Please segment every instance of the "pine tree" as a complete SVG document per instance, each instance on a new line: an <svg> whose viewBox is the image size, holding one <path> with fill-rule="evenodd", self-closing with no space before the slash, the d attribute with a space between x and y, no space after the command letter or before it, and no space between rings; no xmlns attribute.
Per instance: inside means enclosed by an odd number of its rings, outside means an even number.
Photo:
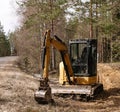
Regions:
<svg viewBox="0 0 120 112"><path fill-rule="evenodd" d="M5 32L4 32L3 27L0 22L0 56L5 56L10 55L10 45L8 40L6 36L5 37Z"/></svg>

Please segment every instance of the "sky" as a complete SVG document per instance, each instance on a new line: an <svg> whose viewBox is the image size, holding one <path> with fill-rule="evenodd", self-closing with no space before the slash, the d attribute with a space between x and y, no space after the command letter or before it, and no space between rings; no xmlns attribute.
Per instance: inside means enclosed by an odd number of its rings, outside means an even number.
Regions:
<svg viewBox="0 0 120 112"><path fill-rule="evenodd" d="M17 28L19 25L19 18L16 12L17 6L16 2L15 1L17 0L0 0L0 21L3 27L5 32L8 33L10 31L14 31L16 27Z"/></svg>
<svg viewBox="0 0 120 112"><path fill-rule="evenodd" d="M19 17L17 13L16 14L17 7L16 0L0 0L0 21L3 26L4 30L6 34L9 32L11 32L15 30L19 25ZM81 0L84 1L90 1L88 0Z"/></svg>

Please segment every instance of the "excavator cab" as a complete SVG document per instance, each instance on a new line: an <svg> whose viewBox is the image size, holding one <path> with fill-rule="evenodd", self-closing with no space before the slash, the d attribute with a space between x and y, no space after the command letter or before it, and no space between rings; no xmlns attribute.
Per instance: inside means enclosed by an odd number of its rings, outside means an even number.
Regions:
<svg viewBox="0 0 120 112"><path fill-rule="evenodd" d="M74 75L74 81L75 85L89 85L97 83L97 39L73 39L75 40L70 40L69 43L69 55L71 63L72 68ZM67 72L62 72L65 70L61 68L63 67L60 67L60 72L59 77L60 75L59 82L61 84L65 84L67 82L66 73Z"/></svg>
<svg viewBox="0 0 120 112"><path fill-rule="evenodd" d="M89 77L94 76L96 76L97 72L96 74L97 70L97 40L95 39L77 39L73 40L70 40L69 43L70 61L71 60L73 71L75 76L79 76L80 77L85 76Z"/></svg>

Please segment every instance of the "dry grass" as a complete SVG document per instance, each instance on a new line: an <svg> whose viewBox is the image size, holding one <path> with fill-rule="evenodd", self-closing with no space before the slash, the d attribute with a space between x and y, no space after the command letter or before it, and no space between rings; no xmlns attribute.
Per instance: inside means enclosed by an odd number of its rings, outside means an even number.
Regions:
<svg viewBox="0 0 120 112"><path fill-rule="evenodd" d="M0 112L120 112L120 87L119 89L120 82L120 78L119 64L115 65L117 64L108 65L110 64L99 64L98 67L98 71L101 76L102 81L104 85L105 91L99 95L96 99L88 102L84 102L76 100L72 100L70 97L66 98L54 96L53 97L55 101L55 104L53 105L48 104L46 105L37 104L37 103L34 99L34 93L38 87L39 86L39 82L33 77L19 70L19 68L12 66L10 68L6 69L0 68Z"/></svg>

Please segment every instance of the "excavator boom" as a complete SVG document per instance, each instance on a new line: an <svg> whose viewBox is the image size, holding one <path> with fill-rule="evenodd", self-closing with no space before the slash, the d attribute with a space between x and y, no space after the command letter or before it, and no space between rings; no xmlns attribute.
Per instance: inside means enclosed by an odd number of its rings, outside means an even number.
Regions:
<svg viewBox="0 0 120 112"><path fill-rule="evenodd" d="M44 50L43 63L43 71L44 69L43 74L43 78L47 80L49 76L48 71L48 70L50 63L50 49L52 46L60 52L62 59L65 69L67 77L69 84L72 84L72 82L70 78L71 77L73 77L74 80L74 74L72 68L70 59L67 46L66 45L62 40L55 35L54 38L51 38L50 35L50 30L48 30L45 34L44 46Z"/></svg>
<svg viewBox="0 0 120 112"><path fill-rule="evenodd" d="M72 68L71 63L69 56L67 47L63 41L56 36L53 37L55 38L51 38L50 35L50 30L48 30L45 34L44 42L44 46L43 46L44 48L43 55L44 53L43 58L43 75L41 79L40 80L40 85L39 89L35 94L35 98L38 102L43 101L51 102L50 101L52 100L51 89L48 83L49 79L48 80L49 76L48 71L50 63L50 50L51 46L52 46L60 52L64 66L66 73L66 75L68 82L70 85L74 83L74 76Z"/></svg>

